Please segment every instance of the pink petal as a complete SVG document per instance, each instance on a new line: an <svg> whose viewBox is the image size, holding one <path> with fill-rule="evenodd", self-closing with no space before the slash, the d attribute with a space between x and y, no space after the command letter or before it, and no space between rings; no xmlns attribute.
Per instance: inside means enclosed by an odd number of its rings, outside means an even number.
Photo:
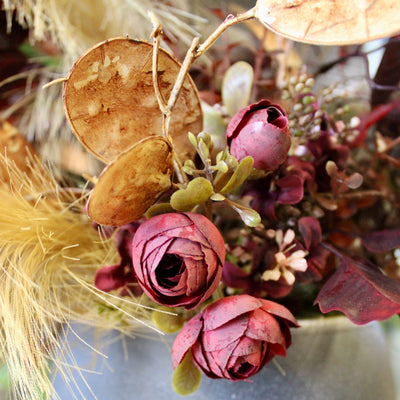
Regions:
<svg viewBox="0 0 400 400"><path fill-rule="evenodd" d="M211 356L205 353L203 348L200 342L196 341L192 348L192 355L195 363L201 370L204 374L210 378L214 379L223 377L222 372L218 366L213 360L209 360Z"/></svg>
<svg viewBox="0 0 400 400"><path fill-rule="evenodd" d="M193 222L197 226L198 231L202 234L204 241L199 242L205 245L214 250L217 254L222 265L224 263L226 250L224 240L221 234L217 228L212 222L202 215L197 213L185 213Z"/></svg>
<svg viewBox="0 0 400 400"><path fill-rule="evenodd" d="M210 305L203 311L204 325L204 330L213 330L240 315L253 310L263 305L262 301L249 295L239 295L235 296L231 296L225 297L216 301Z"/></svg>
<svg viewBox="0 0 400 400"><path fill-rule="evenodd" d="M276 318L261 308L251 312L249 318L248 328L245 335L253 339L265 341L274 343L278 343L285 344L285 339L282 334L280 326Z"/></svg>
<svg viewBox="0 0 400 400"><path fill-rule="evenodd" d="M188 350L192 347L197 340L203 326L203 323L201 319L201 314L197 314L187 322L178 334L173 344L171 353L172 359L173 368L175 369L180 363L186 354Z"/></svg>
<svg viewBox="0 0 400 400"><path fill-rule="evenodd" d="M245 356L256 353L260 354L262 346L261 345L260 341L251 339L251 338L244 336L243 336L234 350L232 354L235 356Z"/></svg>
<svg viewBox="0 0 400 400"><path fill-rule="evenodd" d="M120 264L116 265L108 266L102 268L96 272L94 285L99 289L106 292L117 289L123 286L127 283L126 279L126 275L124 273L124 268Z"/></svg>
<svg viewBox="0 0 400 400"><path fill-rule="evenodd" d="M282 318L288 322L293 326L295 327L299 327L299 326L296 320L290 311L285 307L275 302L269 300L261 299L259 300L263 303L262 308L265 311L278 317Z"/></svg>
<svg viewBox="0 0 400 400"><path fill-rule="evenodd" d="M238 339L230 344L225 348L218 351L208 352L206 353L208 357L210 367L215 371L219 370L219 376L225 378L230 379L230 376L227 370L227 366L232 357L232 353L238 344L241 339Z"/></svg>
<svg viewBox="0 0 400 400"><path fill-rule="evenodd" d="M186 295L189 296L197 292L205 287L207 280L207 268L204 264L204 260L193 260L189 258L185 258L184 260L186 267L187 274L186 287Z"/></svg>
<svg viewBox="0 0 400 400"><path fill-rule="evenodd" d="M198 242L194 242L190 240L179 237L171 241L171 245L168 249L168 254L176 254L182 257L191 257L197 259L203 259L204 257L201 246Z"/></svg>
<svg viewBox="0 0 400 400"><path fill-rule="evenodd" d="M221 326L217 328L212 330L208 330L204 329L203 336L203 346L206 351L213 351L220 350L226 347L241 337L245 333L248 324L249 318L247 314L243 314Z"/></svg>

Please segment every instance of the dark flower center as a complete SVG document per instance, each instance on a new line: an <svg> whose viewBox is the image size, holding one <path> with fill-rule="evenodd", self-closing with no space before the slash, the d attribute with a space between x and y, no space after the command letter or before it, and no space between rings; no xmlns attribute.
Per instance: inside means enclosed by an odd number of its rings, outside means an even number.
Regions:
<svg viewBox="0 0 400 400"><path fill-rule="evenodd" d="M252 364L247 361L242 361L244 362L237 362L236 365L229 369L229 372L231 376L239 379L243 379L247 378L251 376L256 372L257 368L258 367Z"/></svg>
<svg viewBox="0 0 400 400"><path fill-rule="evenodd" d="M163 287L168 289L176 286L179 282L182 273L183 273L185 266L181 258L174 254L166 254L162 259L159 264L156 270L156 275L158 284Z"/></svg>

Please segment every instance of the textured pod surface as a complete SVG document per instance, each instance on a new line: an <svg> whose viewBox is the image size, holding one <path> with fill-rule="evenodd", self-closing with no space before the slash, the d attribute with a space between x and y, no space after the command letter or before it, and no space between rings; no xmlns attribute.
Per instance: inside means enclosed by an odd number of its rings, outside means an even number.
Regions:
<svg viewBox="0 0 400 400"><path fill-rule="evenodd" d="M276 33L296 41L322 45L336 45L359 44L380 38L388 37L400 32L400 9L398 0L293 0L289 1L275 0L258 0L256 7L256 16L263 24Z"/></svg>
<svg viewBox="0 0 400 400"><path fill-rule="evenodd" d="M96 222L103 225L120 226L138 219L157 199L163 193L170 188L173 169L173 159L169 143L163 137L151 137L136 144L126 152L121 154L117 159L106 167L102 173L90 196L88 207L89 216Z"/></svg>
<svg viewBox="0 0 400 400"><path fill-rule="evenodd" d="M114 160L118 155L129 148L135 143L146 137L161 134L163 119L154 91L152 77L152 44L125 38L116 38L98 44L78 59L68 75L64 90L64 104L67 118L75 135L88 150L101 160L107 163ZM202 128L202 112L197 90L191 78L187 76L171 117L170 132L178 151L183 158L195 152L187 138L187 131L198 133ZM180 63L164 50L160 49L158 67L160 89L165 99L168 99L180 68Z"/></svg>
<svg viewBox="0 0 400 400"><path fill-rule="evenodd" d="M29 168L27 165L27 158L30 154L32 155L36 153L33 148L27 140L21 134L16 127L5 121L0 120L0 153L15 163L19 170L29 174ZM2 162L0 165L0 175L4 180L8 180L8 174L6 164Z"/></svg>

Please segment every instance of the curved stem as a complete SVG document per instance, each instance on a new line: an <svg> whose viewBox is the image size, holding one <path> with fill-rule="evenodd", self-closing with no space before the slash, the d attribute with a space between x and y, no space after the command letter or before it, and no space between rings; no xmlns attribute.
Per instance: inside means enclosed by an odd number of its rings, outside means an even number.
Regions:
<svg viewBox="0 0 400 400"><path fill-rule="evenodd" d="M196 59L209 49L226 29L234 25L255 17L255 12L256 8L254 6L253 8L243 13L236 15L238 16L229 15L218 27L205 41L204 43L199 46L194 55Z"/></svg>

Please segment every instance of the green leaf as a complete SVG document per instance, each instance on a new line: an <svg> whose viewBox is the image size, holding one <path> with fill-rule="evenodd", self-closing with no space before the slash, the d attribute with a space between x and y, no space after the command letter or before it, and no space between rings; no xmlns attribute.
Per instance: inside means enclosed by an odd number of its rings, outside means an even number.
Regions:
<svg viewBox="0 0 400 400"><path fill-rule="evenodd" d="M226 197L219 193L214 193L214 194L210 196L210 199L214 201L223 201L227 198Z"/></svg>
<svg viewBox="0 0 400 400"><path fill-rule="evenodd" d="M171 197L170 202L171 206L176 210L181 212L190 211L197 205L204 202L212 195L213 191L213 187L210 181L202 177L198 177L190 181L186 189L181 189L173 193Z"/></svg>
<svg viewBox="0 0 400 400"><path fill-rule="evenodd" d="M234 64L227 70L223 79L222 88L222 101L229 114L232 116L249 104L250 96L252 88L254 76L254 72L251 65L244 61L239 61Z"/></svg>
<svg viewBox="0 0 400 400"><path fill-rule="evenodd" d="M165 213L173 212L174 210L170 204L171 203L159 203L152 206L146 211L145 216L148 219L157 215Z"/></svg>
<svg viewBox="0 0 400 400"><path fill-rule="evenodd" d="M259 214L254 210L250 209L236 209L236 210L245 224L250 227L255 227L261 223L261 218Z"/></svg>
<svg viewBox="0 0 400 400"><path fill-rule="evenodd" d="M221 138L221 143L226 143L225 140L226 127L227 125L222 116L220 112L211 106L204 102L202 102L203 118L203 130L206 132L211 132L213 141L217 141L217 138Z"/></svg>
<svg viewBox="0 0 400 400"><path fill-rule="evenodd" d="M201 373L197 367L195 366L192 357L190 349L185 357L175 370L172 379L172 386L175 392L181 395L185 396L190 394L196 391L200 385L201 379Z"/></svg>
<svg viewBox="0 0 400 400"><path fill-rule="evenodd" d="M154 310L151 315L151 319L155 326L162 331L166 333L174 333L181 329L184 323L184 319L180 316L172 313L172 309L166 306L162 306Z"/></svg>
<svg viewBox="0 0 400 400"><path fill-rule="evenodd" d="M193 146L193 147L197 149L197 139L195 135L192 132L188 132L188 138L191 143Z"/></svg>
<svg viewBox="0 0 400 400"><path fill-rule="evenodd" d="M225 203L227 204L235 210L240 216L242 220L247 226L251 227L255 227L261 223L261 218L259 214L254 210L250 208L235 202L228 199L224 199Z"/></svg>
<svg viewBox="0 0 400 400"><path fill-rule="evenodd" d="M229 180L226 184L219 192L223 194L232 192L234 190L244 183L244 181L248 178L252 171L253 167L254 159L250 156L244 157Z"/></svg>

